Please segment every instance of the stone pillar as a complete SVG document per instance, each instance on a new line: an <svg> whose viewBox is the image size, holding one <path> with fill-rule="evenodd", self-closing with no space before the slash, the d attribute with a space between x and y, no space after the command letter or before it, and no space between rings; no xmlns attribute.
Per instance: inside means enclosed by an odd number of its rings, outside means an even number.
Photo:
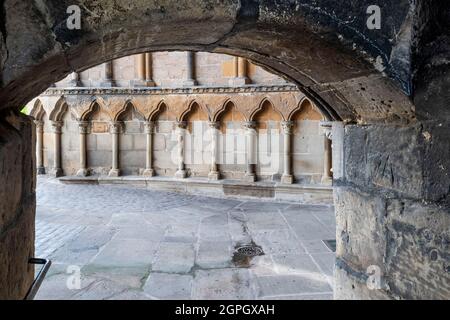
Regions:
<svg viewBox="0 0 450 320"><path fill-rule="evenodd" d="M61 138L63 122L61 121L52 121L52 129L54 136L54 165L52 171L52 175L56 176L54 177L59 177L63 175L63 171L61 165Z"/></svg>
<svg viewBox="0 0 450 320"><path fill-rule="evenodd" d="M74 87L79 87L81 86L80 77L78 72L72 72L70 78L69 86Z"/></svg>
<svg viewBox="0 0 450 320"><path fill-rule="evenodd" d="M155 84L152 78L153 76L153 70L152 57L152 53L148 52L149 53L145 53L145 59L146 63L145 68L145 79L147 86L155 86Z"/></svg>
<svg viewBox="0 0 450 320"><path fill-rule="evenodd" d="M135 62L137 78L132 84L136 87L151 87L155 85L152 79L152 58L151 53L143 53L135 56Z"/></svg>
<svg viewBox="0 0 450 320"><path fill-rule="evenodd" d="M40 175L45 174L45 168L43 164L43 144L44 122L41 120L36 120L34 121L36 128L36 162L37 174Z"/></svg>
<svg viewBox="0 0 450 320"><path fill-rule="evenodd" d="M121 123L117 121L113 122L111 122L110 127L110 131L112 138L112 167L108 175L111 177L116 177L120 176L119 161L119 135L121 131Z"/></svg>
<svg viewBox="0 0 450 320"><path fill-rule="evenodd" d="M256 182L256 162L257 139L256 126L256 122L252 121L248 121L244 123L244 127L246 130L246 142L247 150L246 148L247 158L247 170L243 179L248 182Z"/></svg>
<svg viewBox="0 0 450 320"><path fill-rule="evenodd" d="M332 179L332 146L331 142L332 137L331 133L332 127L332 123L330 122L321 122L320 124L323 129L324 137L324 164L323 168L324 170L322 178L322 183L326 183L327 184L331 183Z"/></svg>
<svg viewBox="0 0 450 320"><path fill-rule="evenodd" d="M88 132L89 125L89 121L80 121L78 122L79 128L79 136L80 142L79 146L80 158L80 167L77 173L77 176L88 176L87 159L86 140Z"/></svg>
<svg viewBox="0 0 450 320"><path fill-rule="evenodd" d="M184 156L185 140L184 142L185 136L185 130L187 126L187 123L183 121L175 123L177 127L176 130L178 146L178 166L177 171L175 175L176 178L186 178L186 173L184 160Z"/></svg>
<svg viewBox="0 0 450 320"><path fill-rule="evenodd" d="M154 123L150 121L146 121L144 125L145 125L146 139L146 167L143 173L144 177L145 176L151 177L154 176L153 163L152 164L153 156L153 148L152 144L153 140L153 133Z"/></svg>
<svg viewBox="0 0 450 320"><path fill-rule="evenodd" d="M233 57L233 76L234 78L238 78L239 70L239 57Z"/></svg>
<svg viewBox="0 0 450 320"><path fill-rule="evenodd" d="M362 125L346 124L343 131L344 165L343 176L339 178L334 177L335 185L333 189L336 221L336 258L334 286L334 299L406 299L410 300L431 299L449 300L450 294L449 252L450 216L449 212L450 160L450 150L448 145L450 134L450 121L426 121L408 125L400 124L368 124Z"/></svg>
<svg viewBox="0 0 450 320"><path fill-rule="evenodd" d="M103 64L103 82L101 83L101 87L113 87L114 85L114 78L113 61L109 61Z"/></svg>
<svg viewBox="0 0 450 320"><path fill-rule="evenodd" d="M239 86L252 83L248 77L247 70L247 66L248 62L247 59L239 57L234 57L233 64L233 72L234 78L230 79L229 84L233 86Z"/></svg>
<svg viewBox="0 0 450 320"><path fill-rule="evenodd" d="M184 82L183 81L183 86L193 86L197 85L197 81L195 79L195 52L188 51L187 53L186 51L186 78Z"/></svg>
<svg viewBox="0 0 450 320"><path fill-rule="evenodd" d="M220 173L218 167L217 161L218 145L218 131L220 126L220 122L216 121L211 121L213 122L209 122L209 124L211 132L211 166L210 171L207 177L211 180L219 180L220 178Z"/></svg>
<svg viewBox="0 0 450 320"><path fill-rule="evenodd" d="M294 123L293 121L282 121L281 124L284 136L284 148L283 152L284 156L284 170L283 174L281 178L281 183L286 184L292 184L294 179L293 180L292 167L292 139Z"/></svg>

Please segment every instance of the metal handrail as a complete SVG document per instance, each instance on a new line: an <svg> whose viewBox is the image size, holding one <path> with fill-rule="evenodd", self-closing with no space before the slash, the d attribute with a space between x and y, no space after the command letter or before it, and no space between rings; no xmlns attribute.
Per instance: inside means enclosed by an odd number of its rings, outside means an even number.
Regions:
<svg viewBox="0 0 450 320"><path fill-rule="evenodd" d="M39 289L51 265L51 260L44 259L38 258L30 258L28 262L28 263L32 264L36 264L43 265L37 276L34 280L24 299L25 300L33 300Z"/></svg>

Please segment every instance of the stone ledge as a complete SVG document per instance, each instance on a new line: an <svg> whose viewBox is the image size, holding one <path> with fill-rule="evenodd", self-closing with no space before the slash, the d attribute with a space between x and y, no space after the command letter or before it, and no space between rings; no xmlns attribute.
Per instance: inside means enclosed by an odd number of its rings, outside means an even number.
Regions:
<svg viewBox="0 0 450 320"><path fill-rule="evenodd" d="M236 180L210 180L206 178L195 178L177 179L169 177L159 177L129 176L117 177L95 176L84 177L74 176L59 177L59 181L66 184L119 184L130 185L158 190L164 190L183 193L203 195L217 197L258 199L263 200L276 200L290 202L310 204L325 204L329 205L333 204L333 190L331 186L293 184L289 185L269 181L253 182L248 182Z"/></svg>

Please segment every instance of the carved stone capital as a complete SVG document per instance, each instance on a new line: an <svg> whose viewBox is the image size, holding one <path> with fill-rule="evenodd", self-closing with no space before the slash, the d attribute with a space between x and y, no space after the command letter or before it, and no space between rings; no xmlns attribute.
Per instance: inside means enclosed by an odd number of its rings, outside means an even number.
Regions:
<svg viewBox="0 0 450 320"><path fill-rule="evenodd" d="M52 132L54 133L61 134L62 132L63 121L51 121L52 128Z"/></svg>
<svg viewBox="0 0 450 320"><path fill-rule="evenodd" d="M122 127L122 123L117 121L110 123L110 133L113 134L117 134L121 133Z"/></svg>
<svg viewBox="0 0 450 320"><path fill-rule="evenodd" d="M82 134L88 134L89 132L89 124L91 124L87 121L79 121L78 123L79 129L79 133Z"/></svg>
<svg viewBox="0 0 450 320"><path fill-rule="evenodd" d="M177 121L175 124L176 127L182 129L186 129L187 127L187 122L185 121Z"/></svg>
<svg viewBox="0 0 450 320"><path fill-rule="evenodd" d="M281 126L284 133L284 134L288 135L292 135L293 134L294 122L292 121L281 121Z"/></svg>
<svg viewBox="0 0 450 320"><path fill-rule="evenodd" d="M212 121L208 122L209 127L212 129L219 129L220 127L220 122L218 121Z"/></svg>
<svg viewBox="0 0 450 320"><path fill-rule="evenodd" d="M150 121L146 121L145 123L144 121L145 133L147 133L148 134L153 132L154 126L154 122Z"/></svg>
<svg viewBox="0 0 450 320"><path fill-rule="evenodd" d="M332 122L328 121L323 121L321 122L320 123L321 128L322 127L324 135L327 139L332 140Z"/></svg>
<svg viewBox="0 0 450 320"><path fill-rule="evenodd" d="M256 122L254 121L246 121L244 122L243 123L243 127L246 129L256 129Z"/></svg>
<svg viewBox="0 0 450 320"><path fill-rule="evenodd" d="M42 132L43 130L44 125L44 121L40 120L34 120L34 122L36 126L37 131Z"/></svg>

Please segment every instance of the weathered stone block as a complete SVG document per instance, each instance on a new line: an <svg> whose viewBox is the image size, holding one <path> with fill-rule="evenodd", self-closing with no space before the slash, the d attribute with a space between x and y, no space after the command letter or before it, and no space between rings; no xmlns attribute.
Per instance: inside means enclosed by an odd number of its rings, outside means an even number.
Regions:
<svg viewBox="0 0 450 320"><path fill-rule="evenodd" d="M34 127L28 117L11 113L0 119L0 179L0 211L0 262L0 299L23 299L32 283L34 275L34 267L27 262L34 255L35 197L35 150L34 146L35 140Z"/></svg>

